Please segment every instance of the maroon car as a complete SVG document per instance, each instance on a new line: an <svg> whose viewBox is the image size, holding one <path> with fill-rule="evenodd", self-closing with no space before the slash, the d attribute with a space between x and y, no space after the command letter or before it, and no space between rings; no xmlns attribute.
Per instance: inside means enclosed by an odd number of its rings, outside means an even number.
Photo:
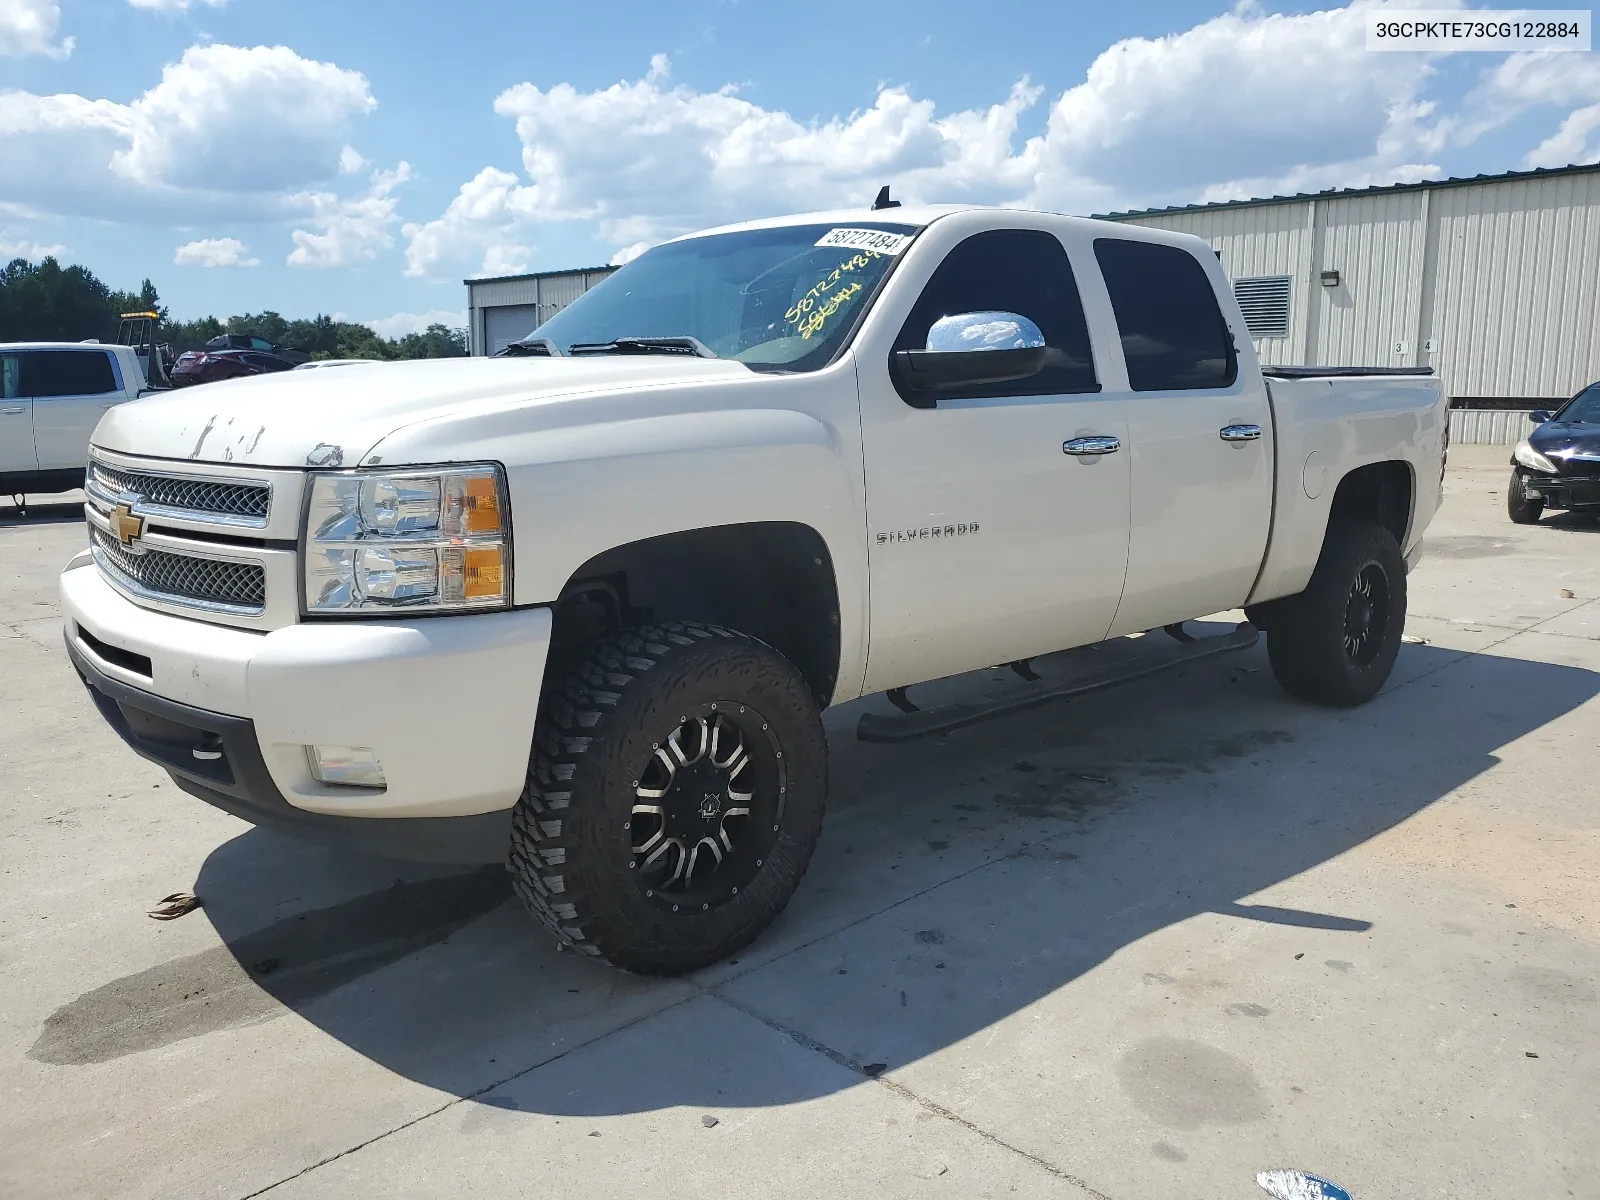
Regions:
<svg viewBox="0 0 1600 1200"><path fill-rule="evenodd" d="M219 351L208 350L187 352L180 356L170 373L174 387L290 370L294 364L285 358L259 351L228 349Z"/></svg>

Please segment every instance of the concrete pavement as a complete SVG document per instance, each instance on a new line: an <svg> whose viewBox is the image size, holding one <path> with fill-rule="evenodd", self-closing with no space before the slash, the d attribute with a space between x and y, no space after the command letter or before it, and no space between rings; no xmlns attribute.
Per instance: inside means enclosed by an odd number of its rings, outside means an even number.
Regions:
<svg viewBox="0 0 1600 1200"><path fill-rule="evenodd" d="M834 789L823 843L803 887L780 922L741 957L686 980L646 982L555 950L492 872L429 871L296 843L239 823L181 794L104 729L66 663L53 604L54 572L83 539L70 504L0 518L0 1085L0 1194L23 1196L972 1196L1255 1197L1255 1172L1287 1166L1321 1173L1357 1196L1600 1196L1600 1025L1600 828L1594 783L1600 700L1600 522L1561 516L1518 528L1504 517L1505 451L1471 446L1453 453L1447 501L1411 587L1410 643L1385 694L1358 711L1317 710L1277 691L1261 650L908 747L864 746L850 732L876 697L829 713ZM193 887L206 907L170 924L143 915L165 893Z"/></svg>

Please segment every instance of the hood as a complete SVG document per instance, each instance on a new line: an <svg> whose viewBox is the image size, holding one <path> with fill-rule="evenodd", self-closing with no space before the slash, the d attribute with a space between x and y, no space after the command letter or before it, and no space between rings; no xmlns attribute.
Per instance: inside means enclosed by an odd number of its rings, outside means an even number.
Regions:
<svg viewBox="0 0 1600 1200"><path fill-rule="evenodd" d="M1532 447L1547 457L1565 473L1595 474L1600 468L1600 425L1551 421L1541 425L1530 434L1528 440Z"/></svg>
<svg viewBox="0 0 1600 1200"><path fill-rule="evenodd" d="M91 439L96 447L138 456L272 467L355 466L386 436L415 423L486 409L519 406L540 408L543 425L579 424L591 419L584 406L598 396L647 388L748 381L754 374L737 361L655 356L598 356L578 358L461 358L349 366L334 370L292 371L194 386L150 396L108 410Z"/></svg>

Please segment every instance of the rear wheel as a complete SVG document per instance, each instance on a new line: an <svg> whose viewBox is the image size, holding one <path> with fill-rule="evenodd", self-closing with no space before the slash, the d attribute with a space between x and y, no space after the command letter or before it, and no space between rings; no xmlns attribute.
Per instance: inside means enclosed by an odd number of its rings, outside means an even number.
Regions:
<svg viewBox="0 0 1600 1200"><path fill-rule="evenodd" d="M627 970L654 975L676 974L710 964L746 945L782 911L806 870L820 832L826 792L826 746L816 702L798 671L777 652L755 639L715 626L673 623L625 631L598 644L564 680L550 682L536 731L527 787L514 812L510 869L520 898L566 943Z"/></svg>
<svg viewBox="0 0 1600 1200"><path fill-rule="evenodd" d="M1538 521L1545 507L1545 502L1543 497L1530 493L1526 485L1526 478L1523 472L1514 470L1508 487L1507 498L1508 513L1511 521L1518 524L1532 524Z"/></svg>
<svg viewBox="0 0 1600 1200"><path fill-rule="evenodd" d="M1386 528L1371 523L1337 522L1330 526L1310 584L1300 595L1279 602L1268 635L1269 660L1279 684L1292 694L1317 703L1346 706L1364 703L1377 693L1391 673L1401 642L1406 611L1406 566L1394 537Z"/></svg>

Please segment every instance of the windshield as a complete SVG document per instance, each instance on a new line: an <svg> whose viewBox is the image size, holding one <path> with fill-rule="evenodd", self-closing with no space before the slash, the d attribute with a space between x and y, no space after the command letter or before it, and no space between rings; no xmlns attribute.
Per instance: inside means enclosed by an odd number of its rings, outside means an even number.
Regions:
<svg viewBox="0 0 1600 1200"><path fill-rule="evenodd" d="M636 338L695 338L717 355L757 368L810 372L830 361L894 259L919 228L911 225L864 222L847 227L827 224L779 227L692 238L658 246L628 264L528 335L549 340L563 354L575 345L595 345Z"/></svg>
<svg viewBox="0 0 1600 1200"><path fill-rule="evenodd" d="M1600 383L1595 383L1583 390L1563 407L1556 416L1557 421L1568 423L1600 424Z"/></svg>

